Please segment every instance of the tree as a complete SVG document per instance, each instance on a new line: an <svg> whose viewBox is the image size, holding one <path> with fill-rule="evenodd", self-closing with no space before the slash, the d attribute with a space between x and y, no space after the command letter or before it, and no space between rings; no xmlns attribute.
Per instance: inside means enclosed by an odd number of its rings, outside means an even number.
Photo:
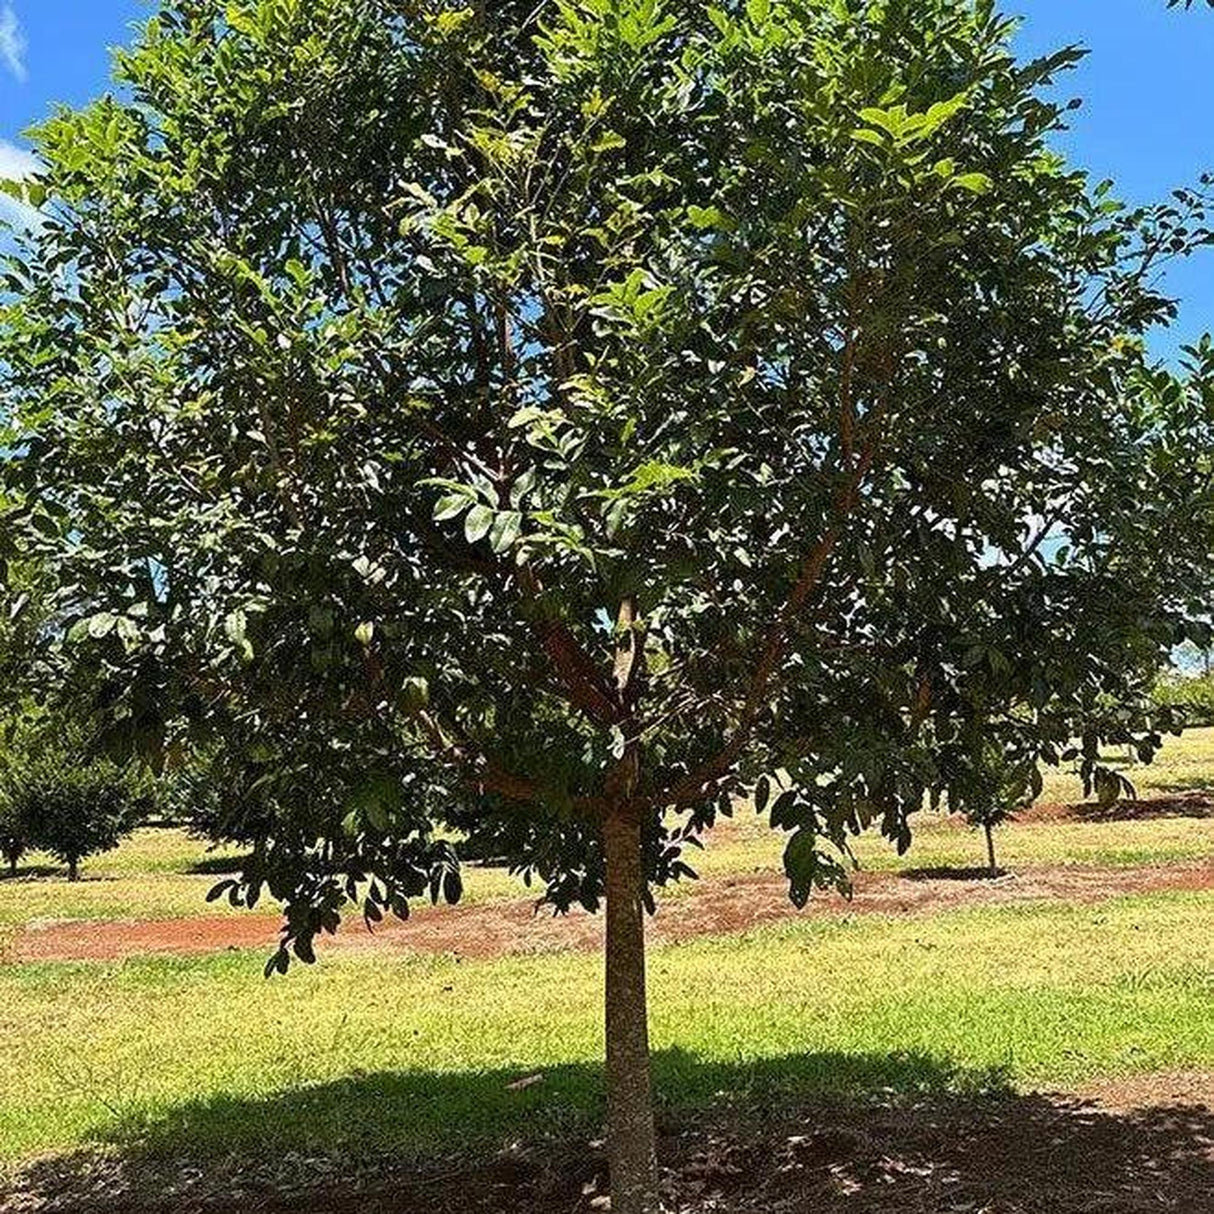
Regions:
<svg viewBox="0 0 1214 1214"><path fill-rule="evenodd" d="M9 779L19 769L21 748L28 737L33 707L31 697L34 687L48 680L42 640L48 629L51 593L46 569L30 563L16 542L16 531L0 526L0 689L0 793L0 854L8 864L10 875L16 877L20 859L29 849L29 824L9 792ZM5 512L0 508L0 525Z"/></svg>
<svg viewBox="0 0 1214 1214"><path fill-rule="evenodd" d="M151 790L148 781L134 769L123 769L107 759L89 758L81 731L46 718L19 734L11 748L4 767L2 797L11 821L17 825L24 849L38 849L50 853L67 866L70 881L78 881L80 860L113 849L147 812Z"/></svg>
<svg viewBox="0 0 1214 1214"><path fill-rule="evenodd" d="M1040 793L1042 782L1037 755L1017 756L1007 753L996 743L992 742L975 757L975 763L969 772L955 780L951 810L962 813L970 825L983 831L986 847L988 875L993 879L1001 875L996 855L994 832L1033 802Z"/></svg>
<svg viewBox="0 0 1214 1214"><path fill-rule="evenodd" d="M17 877L19 860L28 851L28 840L26 827L11 800L5 792L3 774L0 772L0 855L8 865L10 876Z"/></svg>
<svg viewBox="0 0 1214 1214"><path fill-rule="evenodd" d="M112 745L173 765L194 747L217 747L260 822L244 874L218 887L237 905L282 898L285 933L267 972L305 960L351 902L372 922L420 897L459 899L459 854L437 828L454 819L543 885L555 907L606 905L608 1115L614 1210L631 1214L657 1207L646 1019L644 919L655 886L694 875L685 853L749 789L784 833L792 899L847 880L847 838L875 823L902 850L926 793L949 790L993 737L1053 760L1103 697L1134 707L1145 695L1138 667L1107 660L1130 646L1157 659L1189 625L1163 555L1140 567L1161 519L1199 519L1203 488L1150 456L1179 410L1143 353L1141 334L1172 314L1147 271L1209 238L1199 191L1157 208L1127 211L1046 149L1063 111L1042 94L1075 52L1021 65L1009 51L1012 23L964 0L679 4L645 0L400 5L381 0L166 0L116 67L124 95L55 115L38 133L48 220L12 267L0 358L17 455L3 467L14 519L56 566L74 675L99 682ZM1132 718L1147 749L1159 743L1153 720Z"/></svg>

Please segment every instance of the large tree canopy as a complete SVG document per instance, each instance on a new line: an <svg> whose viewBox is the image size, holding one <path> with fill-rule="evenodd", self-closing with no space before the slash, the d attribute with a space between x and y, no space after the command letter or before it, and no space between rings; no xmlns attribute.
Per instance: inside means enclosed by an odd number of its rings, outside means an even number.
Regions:
<svg viewBox="0 0 1214 1214"><path fill-rule="evenodd" d="M1044 91L1076 53L1018 64L993 5L955 0L789 0L389 3L384 0L165 0L133 49L117 56L121 95L54 116L38 133L48 219L11 271L0 361L16 456L4 466L11 517L57 562L75 669L102 676L111 739L173 760L196 742L216 746L254 855L230 897L251 904L267 890L288 905L281 969L354 899L372 921L419 895L459 897L458 857L443 823L490 838L560 906L608 900L609 1040L618 1211L652 1208L639 911L651 884L690 875L683 850L747 788L787 834L793 898L845 875L840 847L873 821L902 848L927 793L966 795L989 750L1056 762L1077 731L1091 777L1101 736L1159 744L1152 724L1129 714L1147 677L1186 628L1207 538L1182 571L1155 538L1200 519L1209 485L1185 473L1186 452L1209 438L1211 352L1187 383L1147 365L1142 338L1172 307L1151 285L1157 263L1209 239L1201 192L1130 212L1047 149L1063 111Z"/></svg>

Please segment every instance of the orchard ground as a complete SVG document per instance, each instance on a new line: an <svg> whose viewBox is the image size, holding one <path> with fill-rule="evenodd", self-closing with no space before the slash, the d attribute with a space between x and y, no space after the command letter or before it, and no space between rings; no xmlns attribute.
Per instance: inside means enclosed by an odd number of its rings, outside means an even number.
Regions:
<svg viewBox="0 0 1214 1214"><path fill-rule="evenodd" d="M1003 879L981 879L982 838L947 816L923 814L911 854L899 860L879 839L862 839L856 899L818 898L804 914L788 905L780 875L780 841L744 809L711 839L697 866L703 878L666 895L651 929L652 1010L667 1195L676 1211L764 1211L1209 1212L1214 1170L1214 729L1171 740L1154 766L1127 769L1140 800L1106 813L1082 804L1074 776L1051 773L1041 805L999 836ZM599 921L535 916L527 890L499 869L472 869L466 907L431 910L373 937L354 921L322 952L320 965L266 983L260 970L277 925L271 907L252 915L204 903L205 892L233 861L170 829L148 829L86 866L76 886L38 856L0 888L0 1210L161 1210L580 1211L595 1207L606 1181L596 1131L601 1114Z"/></svg>

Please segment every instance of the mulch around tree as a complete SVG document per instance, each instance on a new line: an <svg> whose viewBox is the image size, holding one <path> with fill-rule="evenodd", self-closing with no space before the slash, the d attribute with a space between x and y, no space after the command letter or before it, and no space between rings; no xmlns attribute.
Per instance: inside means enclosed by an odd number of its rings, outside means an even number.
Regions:
<svg viewBox="0 0 1214 1214"><path fill-rule="evenodd" d="M672 1214L1208 1214L1214 1209L1214 1073L1154 1077L1096 1095L1006 1095L976 1098L936 1097L909 1102L816 1102L778 1113L718 1111L679 1121L663 1118L660 1156L666 1209ZM2 1214L340 1214L584 1214L605 1209L606 1169L601 1143L580 1138L516 1145L478 1160L450 1158L420 1165L391 1160L294 1156L275 1160L231 1159L203 1164L118 1156L47 1160L26 1169L0 1198Z"/></svg>
<svg viewBox="0 0 1214 1214"><path fill-rule="evenodd" d="M928 871L908 874L860 873L852 900L835 895L818 895L803 913L789 903L785 878L773 872L697 881L681 896L664 900L650 926L650 939L659 942L679 942L707 935L735 934L804 915L913 914L981 905L1016 903L1047 899L1086 903L1129 893L1214 889L1214 861L1116 869L1082 866L1028 867L995 880L976 874ZM426 909L406 922L387 921L371 931L354 915L325 947L351 949L391 949L433 955L452 954L472 959L568 950L594 950L601 946L602 919L578 911L557 918L531 900ZM112 960L152 954L194 955L230 949L271 949L277 940L278 920L251 914L148 921L73 921L31 925L17 936L8 953L9 962Z"/></svg>

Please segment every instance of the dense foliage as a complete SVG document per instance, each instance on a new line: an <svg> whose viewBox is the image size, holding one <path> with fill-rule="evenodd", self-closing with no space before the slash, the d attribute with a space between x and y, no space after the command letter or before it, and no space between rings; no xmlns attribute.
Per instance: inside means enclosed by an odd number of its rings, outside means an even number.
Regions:
<svg viewBox="0 0 1214 1214"><path fill-rule="evenodd" d="M4 833L5 854L15 870L16 859L26 850L46 851L66 865L70 880L78 879L80 862L89 856L111 850L146 816L153 803L153 786L142 772L89 754L85 735L77 728L61 729L61 723L42 721L11 734L0 767L0 828Z"/></svg>
<svg viewBox="0 0 1214 1214"><path fill-rule="evenodd" d="M787 839L791 895L845 880L847 837L874 824L901 849L927 793L962 794L995 743L1010 762L1057 762L1075 734L1091 781L1101 739L1159 745L1146 693L1205 585L1207 484L1191 476L1183 454L1210 442L1209 350L1186 383L1147 364L1142 336L1173 309L1151 285L1159 262L1210 240L1204 194L1185 190L1166 206L1129 211L1047 149L1065 111L1046 92L1075 53L1019 64L993 5L956 0L757 0L678 4L639 0L400 5L381 0L165 0L133 50L117 57L121 95L54 116L38 133L48 222L11 270L0 365L16 457L2 471L12 521L55 566L74 672L98 684L112 744L172 766L213 745L256 826L252 860L228 896L250 904L267 891L288 906L280 969L355 901L371 920L420 896L459 898L459 861L440 828L453 820L540 882L556 906L651 902L649 887L692 875L684 852L747 789ZM643 1052L643 969L632 956L616 983L609 957L609 1040ZM613 1141L638 1138L646 1085L632 1066ZM609 951L619 958L640 951L640 925L608 922ZM635 1153L617 1209L651 1208ZM1195 529L1186 570L1156 536Z"/></svg>
<svg viewBox="0 0 1214 1214"><path fill-rule="evenodd" d="M10 875L16 876L19 862L29 848L28 832L15 804L5 791L3 774L0 774L0 856L8 866Z"/></svg>
<svg viewBox="0 0 1214 1214"><path fill-rule="evenodd" d="M1188 675L1170 674L1161 679L1154 692L1154 699L1163 708L1173 713L1187 726L1214 726L1214 675L1208 672L1200 675Z"/></svg>

